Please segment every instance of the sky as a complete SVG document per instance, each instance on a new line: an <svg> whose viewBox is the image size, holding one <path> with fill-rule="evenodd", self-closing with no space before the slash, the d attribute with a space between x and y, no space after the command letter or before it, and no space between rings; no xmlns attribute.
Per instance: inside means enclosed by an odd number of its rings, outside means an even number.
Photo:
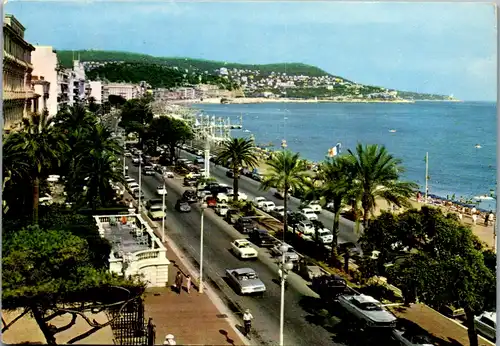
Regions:
<svg viewBox="0 0 500 346"><path fill-rule="evenodd" d="M238 1L226 2L127 1L39 1L9 0L3 11L14 15L26 28L25 38L32 44L49 45L62 50L92 49L124 51L171 57L186 57L254 64L288 62L300 62L317 66L330 73L361 83L409 91L453 95L461 100L480 101L495 101L497 92L497 39L495 6L485 3L397 3L325 2L242 2Z"/></svg>

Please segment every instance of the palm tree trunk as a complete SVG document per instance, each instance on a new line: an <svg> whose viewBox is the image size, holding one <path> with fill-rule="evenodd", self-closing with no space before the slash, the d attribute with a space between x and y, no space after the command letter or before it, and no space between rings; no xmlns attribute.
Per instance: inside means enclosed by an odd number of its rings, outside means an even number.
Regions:
<svg viewBox="0 0 500 346"><path fill-rule="evenodd" d="M233 176L234 174L233 181L233 201L236 202L238 201L239 181L239 171L238 173L236 169L233 169Z"/></svg>
<svg viewBox="0 0 500 346"><path fill-rule="evenodd" d="M38 212L39 206L39 194L40 196L39 189L39 177L34 178L33 187L33 220L34 224L38 224L38 218L39 214Z"/></svg>
<svg viewBox="0 0 500 346"><path fill-rule="evenodd" d="M46 338L47 344L51 345L55 345L57 344L54 335L45 321L42 312L38 307L34 306L31 309L34 317L40 329Z"/></svg>
<svg viewBox="0 0 500 346"><path fill-rule="evenodd" d="M340 207L341 207L340 203L338 203L334 202L334 218L332 228L333 240L331 246L332 247L330 257L332 267L333 265L334 267L337 263L337 251L338 241L339 225L339 221L341 209Z"/></svg>
<svg viewBox="0 0 500 346"><path fill-rule="evenodd" d="M365 206L363 206L363 221L362 226L363 224L363 228L365 231L368 225L369 217L369 207Z"/></svg>
<svg viewBox="0 0 500 346"><path fill-rule="evenodd" d="M288 187L285 183L285 189L283 194L284 198L284 210L283 227L283 242L285 239L285 235L288 229L288 211L287 207L288 203Z"/></svg>
<svg viewBox="0 0 500 346"><path fill-rule="evenodd" d="M470 346L479 346L477 333L475 329L474 318L474 312L469 308L465 308L466 321L466 325L468 329L468 333L469 343Z"/></svg>

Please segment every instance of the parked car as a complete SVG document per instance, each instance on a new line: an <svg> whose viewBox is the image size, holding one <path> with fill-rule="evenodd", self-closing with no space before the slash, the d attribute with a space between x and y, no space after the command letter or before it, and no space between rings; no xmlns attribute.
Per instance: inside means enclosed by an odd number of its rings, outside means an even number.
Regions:
<svg viewBox="0 0 500 346"><path fill-rule="evenodd" d="M230 224L234 224L236 221L240 212L238 209L229 208L229 209L224 217L224 220Z"/></svg>
<svg viewBox="0 0 500 346"><path fill-rule="evenodd" d="M166 195L167 195L167 192L168 194L166 187L164 185L161 185L157 186L157 194L161 196Z"/></svg>
<svg viewBox="0 0 500 346"><path fill-rule="evenodd" d="M232 242L231 243L231 250L241 259L257 258L258 256L258 252L251 246L250 242L245 239L238 239Z"/></svg>
<svg viewBox="0 0 500 346"><path fill-rule="evenodd" d="M307 208L312 209L315 213L321 212L322 208L319 202L320 201L312 201L307 204Z"/></svg>
<svg viewBox="0 0 500 346"><path fill-rule="evenodd" d="M228 205L224 203L220 203L216 206L215 210L218 215L222 216L222 217L226 215L229 209Z"/></svg>
<svg viewBox="0 0 500 346"><path fill-rule="evenodd" d="M311 277L311 289L320 295L324 299L335 299L340 295L345 293L347 289L347 285L346 280L341 277L337 275L332 275L326 274L318 267L320 270L318 274Z"/></svg>
<svg viewBox="0 0 500 346"><path fill-rule="evenodd" d="M256 197L253 199L253 203L257 208L261 208L262 207L262 203L266 201L266 198L262 197Z"/></svg>
<svg viewBox="0 0 500 346"><path fill-rule="evenodd" d="M124 156L127 157L132 157L132 153L128 152L124 152Z"/></svg>
<svg viewBox="0 0 500 346"><path fill-rule="evenodd" d="M315 233L314 227L311 221L307 220L303 220L305 221L300 221L297 225L297 227L298 231L302 233L307 235L311 235Z"/></svg>
<svg viewBox="0 0 500 346"><path fill-rule="evenodd" d="M185 200L189 203L194 203L198 201L198 199L195 191L193 190L186 190L185 192L184 190L183 196L182 194L184 200Z"/></svg>
<svg viewBox="0 0 500 346"><path fill-rule="evenodd" d="M250 231L249 239L251 242L260 247L266 247L268 248L273 247L276 241L268 232L267 230L261 229L254 229L251 233Z"/></svg>
<svg viewBox="0 0 500 346"><path fill-rule="evenodd" d="M246 201L248 198L248 197L245 193L241 192L238 192L238 200ZM229 199L233 199L234 193L227 193L226 195Z"/></svg>
<svg viewBox="0 0 500 346"><path fill-rule="evenodd" d="M263 180L264 176L262 174L258 173L252 173L250 177L254 180L259 181L259 182Z"/></svg>
<svg viewBox="0 0 500 346"><path fill-rule="evenodd" d="M175 207L177 211L182 212L189 212L191 211L191 207L189 203L185 200L181 199L178 199Z"/></svg>
<svg viewBox="0 0 500 346"><path fill-rule="evenodd" d="M215 208L217 206L217 202L215 197L211 196L208 196L205 200L207 204L207 206L211 208Z"/></svg>
<svg viewBox="0 0 500 346"><path fill-rule="evenodd" d="M308 208L303 208L301 211L301 213L306 219L311 221L314 220L318 220L318 216L317 215L312 209Z"/></svg>
<svg viewBox="0 0 500 346"><path fill-rule="evenodd" d="M139 188L139 184L134 181L130 183L128 183L127 187L129 191L132 191L134 189Z"/></svg>
<svg viewBox="0 0 500 346"><path fill-rule="evenodd" d="M189 178L188 177L184 178L184 186L196 186L197 183L197 179L193 178Z"/></svg>
<svg viewBox="0 0 500 346"><path fill-rule="evenodd" d="M148 175L154 175L155 173L154 168L153 170L153 166L147 165L149 166L144 166L142 170L143 172L143 174Z"/></svg>
<svg viewBox="0 0 500 346"><path fill-rule="evenodd" d="M163 200L160 198L157 198L153 199L149 199L146 203L146 209L148 209L148 210L154 205L163 205Z"/></svg>
<svg viewBox="0 0 500 346"><path fill-rule="evenodd" d="M319 233L317 235L320 242L324 244L331 244L333 241L333 236L332 232L328 229L327 228L323 228L323 229L314 230L314 233L313 238L317 237L316 236L315 232Z"/></svg>
<svg viewBox="0 0 500 346"><path fill-rule="evenodd" d="M169 171L164 171L163 176L166 178L174 178L175 176L173 172Z"/></svg>
<svg viewBox="0 0 500 346"><path fill-rule="evenodd" d="M233 179L234 177L234 173L231 169L226 171L226 176L229 178Z"/></svg>
<svg viewBox="0 0 500 346"><path fill-rule="evenodd" d="M271 201L263 201L262 204L261 208L263 211L268 213L275 209L275 203Z"/></svg>
<svg viewBox="0 0 500 346"><path fill-rule="evenodd" d="M284 194L283 192L285 191L277 190L276 190L274 194L275 197L279 199L284 199ZM292 191L292 189L289 189L289 192L287 196L287 199L290 199Z"/></svg>
<svg viewBox="0 0 500 346"><path fill-rule="evenodd" d="M435 345L431 341L429 337L413 333L411 331L407 331L398 329L394 329L392 332L392 339L398 342L402 346L431 346Z"/></svg>
<svg viewBox="0 0 500 346"><path fill-rule="evenodd" d="M226 269L226 275L230 283L235 286L235 287L240 294L264 293L266 291L266 287L252 268L238 268L236 269Z"/></svg>
<svg viewBox="0 0 500 346"><path fill-rule="evenodd" d="M240 233L245 234L249 233L255 229L257 229L257 225L254 218L248 217L240 217L236 222L235 227Z"/></svg>
<svg viewBox="0 0 500 346"><path fill-rule="evenodd" d="M496 340L496 312L484 312L478 316L476 316L474 322L475 326L479 333L493 340Z"/></svg>
<svg viewBox="0 0 500 346"><path fill-rule="evenodd" d="M162 205L153 205L149 208L148 213L148 215L151 220L159 220L166 216L165 210L162 207Z"/></svg>
<svg viewBox="0 0 500 346"><path fill-rule="evenodd" d="M380 302L373 298L373 297L362 294L356 294L352 295L339 295L338 300L339 304L348 312L353 316L369 327L386 328L394 328L396 324L397 318L390 312L383 307Z"/></svg>
<svg viewBox="0 0 500 346"><path fill-rule="evenodd" d="M281 247L283 246L286 247L285 256L285 260L288 261L295 262L299 260L299 257L292 246L288 244L284 243L275 243L275 244L270 250L271 254L275 256L281 256L283 255Z"/></svg>
<svg viewBox="0 0 500 346"><path fill-rule="evenodd" d="M141 200L145 196L143 191L139 189L139 187L136 188L131 190L131 195L132 195L134 199L138 199L140 194Z"/></svg>

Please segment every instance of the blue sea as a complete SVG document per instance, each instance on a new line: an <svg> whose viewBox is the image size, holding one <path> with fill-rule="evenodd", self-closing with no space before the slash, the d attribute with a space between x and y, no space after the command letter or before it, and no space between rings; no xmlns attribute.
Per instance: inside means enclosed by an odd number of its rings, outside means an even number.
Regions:
<svg viewBox="0 0 500 346"><path fill-rule="evenodd" d="M233 130L232 137L247 137L252 133L258 145L272 145L275 149L279 148L282 138L286 139L289 149L299 152L304 158L314 161L322 161L330 148L340 141L343 152L355 148L356 143L385 145L389 152L401 159L406 170L404 178L414 181L420 185L423 192L425 183L425 156L427 151L429 156L429 193L445 197L455 195L457 201L461 197L466 199L481 195L489 195L493 189L496 195L496 104L483 102L417 102L400 104L392 103L276 103L254 104L219 104L193 105L194 108L201 109L207 114L223 117L229 117L232 123L238 123L241 114L243 118L243 130ZM485 209L495 209L495 201L484 201L478 206ZM482 148L475 148L479 144Z"/></svg>

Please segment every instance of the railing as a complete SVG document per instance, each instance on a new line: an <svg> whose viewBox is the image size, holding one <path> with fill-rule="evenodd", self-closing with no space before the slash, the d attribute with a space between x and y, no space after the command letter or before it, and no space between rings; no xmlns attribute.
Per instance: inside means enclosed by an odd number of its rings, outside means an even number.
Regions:
<svg viewBox="0 0 500 346"><path fill-rule="evenodd" d="M158 249L154 250L145 250L137 252L134 255L136 260L139 261L153 259L166 259L166 250L164 249Z"/></svg>

